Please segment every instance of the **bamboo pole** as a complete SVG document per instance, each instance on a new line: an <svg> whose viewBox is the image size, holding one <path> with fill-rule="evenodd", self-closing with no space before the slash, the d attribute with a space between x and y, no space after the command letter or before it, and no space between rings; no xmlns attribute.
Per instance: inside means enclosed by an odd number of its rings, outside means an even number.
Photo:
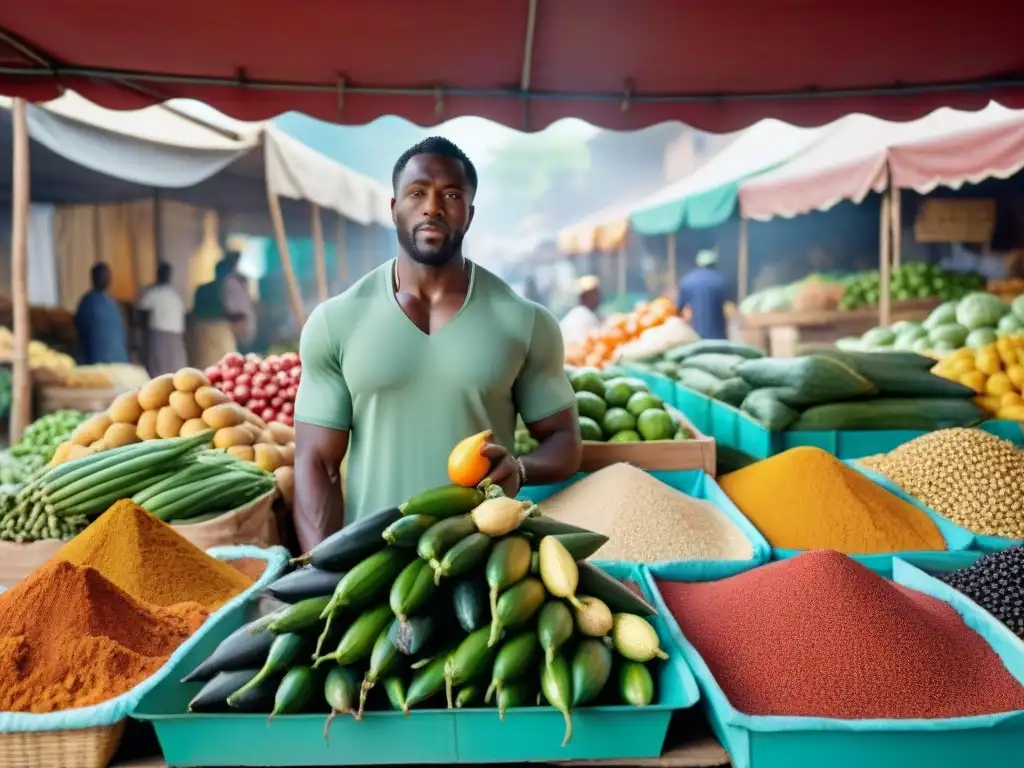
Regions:
<svg viewBox="0 0 1024 768"><path fill-rule="evenodd" d="M304 325L305 316L301 292L296 279L289 251L281 207L278 197L268 185L267 190L268 204L275 236L289 293L290 301L294 318L300 328Z"/></svg>
<svg viewBox="0 0 1024 768"><path fill-rule="evenodd" d="M311 204L311 228L313 244L317 286L317 292L318 302L325 302L329 297L329 290L325 259L325 248L322 224L319 205Z"/></svg>
<svg viewBox="0 0 1024 768"><path fill-rule="evenodd" d="M27 121L27 105L23 98L13 100L12 217L11 259L12 263L12 320L14 340L12 359L12 400L9 423L11 444L19 441L31 420L31 375L28 352L30 333L30 323L27 273L28 222L30 209L29 143Z"/></svg>
<svg viewBox="0 0 1024 768"><path fill-rule="evenodd" d="M347 221L343 216L338 215L335 235L336 243L336 269L337 279L340 287L344 288L348 286L349 276L349 265L347 249Z"/></svg>
<svg viewBox="0 0 1024 768"><path fill-rule="evenodd" d="M901 195L900 189L893 187L891 181L889 189L890 199L891 237L892 238L891 249L891 261L893 269L897 269L901 266L902 250L902 224L901 220L902 216Z"/></svg>
<svg viewBox="0 0 1024 768"><path fill-rule="evenodd" d="M737 283L737 290L738 300L741 301L748 295L749 285L749 241L748 220L741 216L739 221L738 244Z"/></svg>
<svg viewBox="0 0 1024 768"><path fill-rule="evenodd" d="M891 322L891 288L890 281L892 257L891 250L892 241L891 236L891 201L890 196L887 194L882 197L880 216L880 251L879 318L879 325L888 326Z"/></svg>
<svg viewBox="0 0 1024 768"><path fill-rule="evenodd" d="M673 232L667 235L666 247L668 283L669 296L674 297L678 287L677 262L677 234Z"/></svg>

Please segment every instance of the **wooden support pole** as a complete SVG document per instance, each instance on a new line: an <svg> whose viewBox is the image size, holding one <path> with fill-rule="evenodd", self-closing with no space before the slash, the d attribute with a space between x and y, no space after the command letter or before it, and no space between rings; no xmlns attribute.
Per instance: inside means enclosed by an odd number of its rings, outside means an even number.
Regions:
<svg viewBox="0 0 1024 768"><path fill-rule="evenodd" d="M739 223L738 241L737 284L737 297L740 302L748 295L749 287L749 239L748 220L741 216Z"/></svg>
<svg viewBox="0 0 1024 768"><path fill-rule="evenodd" d="M880 250L879 259L880 266L879 303L879 325L888 326L891 322L891 286L890 282L892 258L891 249L891 220L890 216L891 200L889 195L885 194L882 198L880 217Z"/></svg>
<svg viewBox="0 0 1024 768"><path fill-rule="evenodd" d="M300 328L304 325L305 315L301 292L294 271L288 246L283 217L279 199L272 189L268 186L267 190L268 204L277 245L287 285L294 318Z"/></svg>
<svg viewBox="0 0 1024 768"><path fill-rule="evenodd" d="M889 193L891 198L890 203L891 233L892 243L891 242L892 256L891 261L893 269L897 269L901 266L902 252L902 231L901 190L892 186L890 180L890 186Z"/></svg>
<svg viewBox="0 0 1024 768"><path fill-rule="evenodd" d="M325 302L329 297L329 289L326 269L324 237L319 205L311 204L311 227L317 285L317 294L318 302Z"/></svg>
<svg viewBox="0 0 1024 768"><path fill-rule="evenodd" d="M628 249L624 242L618 250L618 290L621 295L625 296L627 293L627 284L628 280L627 267Z"/></svg>
<svg viewBox="0 0 1024 768"><path fill-rule="evenodd" d="M341 287L344 288L348 286L349 279L349 263L347 247L347 221L343 216L338 215L335 235L336 245L336 255L335 253L337 279Z"/></svg>
<svg viewBox="0 0 1024 768"><path fill-rule="evenodd" d="M667 235L666 242L667 274L668 278L668 295L674 299L678 286L677 263L677 234L673 232Z"/></svg>
<svg viewBox="0 0 1024 768"><path fill-rule="evenodd" d="M10 440L12 444L20 440L31 419L32 393L28 351L31 330L30 325L27 271L28 223L30 212L29 139L27 123L27 105L25 99L17 98L13 100L12 217L11 259L12 263L12 323L14 336L12 362L12 402L10 410Z"/></svg>

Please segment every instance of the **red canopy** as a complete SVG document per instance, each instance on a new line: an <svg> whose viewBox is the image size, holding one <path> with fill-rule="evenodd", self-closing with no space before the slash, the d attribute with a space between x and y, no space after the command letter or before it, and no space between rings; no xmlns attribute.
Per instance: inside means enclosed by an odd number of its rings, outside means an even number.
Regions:
<svg viewBox="0 0 1024 768"><path fill-rule="evenodd" d="M979 110L992 98L1007 106L1024 107L1024 47L1020 43L1024 4L1018 0L824 0L512 0L356 1L176 0L170 3L129 0L23 0L4 3L0 13L0 92L37 101L55 98L62 83L101 105L124 109L178 96L202 100L240 119L263 119L291 109L340 123L362 124L384 114L398 114L424 126L462 115L480 115L520 129L536 130L561 117L577 116L604 127L628 130L674 118L711 131L734 131L768 115L801 125L820 125L856 110L895 120L916 119L940 105Z"/></svg>

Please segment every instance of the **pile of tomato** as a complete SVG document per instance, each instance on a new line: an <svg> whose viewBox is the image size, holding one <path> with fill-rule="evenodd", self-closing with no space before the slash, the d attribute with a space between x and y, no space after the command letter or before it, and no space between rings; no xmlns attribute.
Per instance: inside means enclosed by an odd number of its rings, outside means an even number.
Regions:
<svg viewBox="0 0 1024 768"><path fill-rule="evenodd" d="M225 393L236 403L247 408L266 422L276 421L291 426L294 422L294 407L301 376L301 366L298 354L288 353L264 357L254 354L243 355L236 353L229 353L217 364L206 369L205 373L213 385Z"/></svg>

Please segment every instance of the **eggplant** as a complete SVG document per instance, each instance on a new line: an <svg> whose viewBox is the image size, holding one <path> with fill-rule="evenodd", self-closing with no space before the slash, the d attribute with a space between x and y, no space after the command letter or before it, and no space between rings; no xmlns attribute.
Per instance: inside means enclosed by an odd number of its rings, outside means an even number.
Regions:
<svg viewBox="0 0 1024 768"><path fill-rule="evenodd" d="M344 576L346 572L335 572L322 570L311 566L307 566L296 570L279 578L268 586L265 591L268 595L283 602L293 604L307 599L319 597L328 597L332 595L337 584Z"/></svg>
<svg viewBox="0 0 1024 768"><path fill-rule="evenodd" d="M261 667L265 661L271 645L274 640L274 634L270 632L267 617L262 617L239 628L225 638L210 655L188 674L181 679L181 683L200 682L209 682L220 672L240 670L252 667Z"/></svg>
<svg viewBox="0 0 1024 768"><path fill-rule="evenodd" d="M318 569L335 572L347 571L384 547L383 530L402 517L401 511L395 506L374 513L354 523L331 535L306 554L292 562L299 564L309 564Z"/></svg>

